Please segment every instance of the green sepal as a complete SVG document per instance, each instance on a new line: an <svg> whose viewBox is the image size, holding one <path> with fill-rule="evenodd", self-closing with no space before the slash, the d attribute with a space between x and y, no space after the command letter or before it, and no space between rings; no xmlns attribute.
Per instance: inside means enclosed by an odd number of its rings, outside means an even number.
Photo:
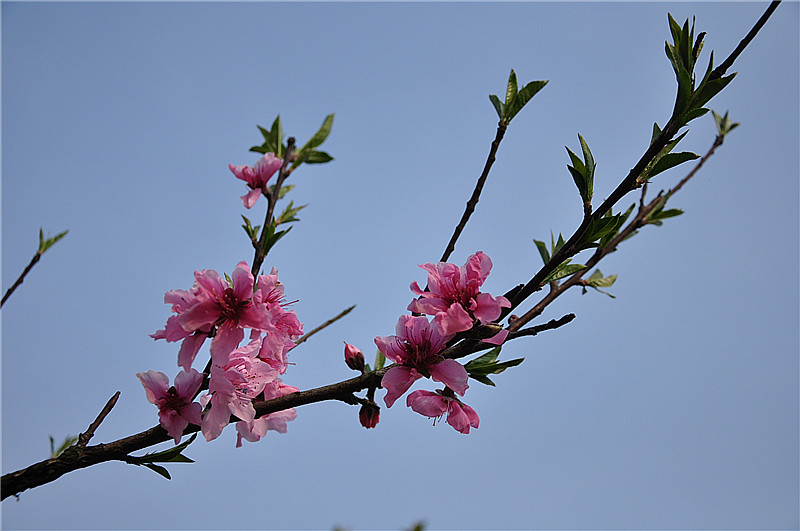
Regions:
<svg viewBox="0 0 800 531"><path fill-rule="evenodd" d="M374 363L375 369L376 371L382 369L385 365L386 358L380 350L378 350L376 354L376 355Z"/></svg>

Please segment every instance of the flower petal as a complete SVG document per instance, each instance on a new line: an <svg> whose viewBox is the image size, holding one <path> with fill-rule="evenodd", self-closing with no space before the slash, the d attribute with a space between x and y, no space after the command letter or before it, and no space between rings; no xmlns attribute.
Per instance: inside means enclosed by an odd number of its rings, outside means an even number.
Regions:
<svg viewBox="0 0 800 531"><path fill-rule="evenodd" d="M415 369L401 366L397 366L389 369L384 375L381 382L381 386L388 390L384 400L388 408L391 407L396 400L406 392L417 379L422 377Z"/></svg>
<svg viewBox="0 0 800 531"><path fill-rule="evenodd" d="M433 380L443 383L460 395L463 396L468 387L468 374L465 368L458 362L452 359L446 359L436 364L432 365L429 369L430 374Z"/></svg>

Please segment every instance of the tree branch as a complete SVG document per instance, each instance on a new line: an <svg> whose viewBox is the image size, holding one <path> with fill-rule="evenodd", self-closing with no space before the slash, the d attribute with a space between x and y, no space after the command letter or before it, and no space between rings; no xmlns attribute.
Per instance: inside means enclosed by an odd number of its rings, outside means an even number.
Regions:
<svg viewBox="0 0 800 531"><path fill-rule="evenodd" d="M501 121L498 125L495 139L491 144L490 150L483 170L476 184L475 188L471 197L467 203L465 210L439 262L446 262L452 252L454 251L456 242L468 221L474 211L491 168L495 160L497 151L505 133L507 126Z"/></svg>

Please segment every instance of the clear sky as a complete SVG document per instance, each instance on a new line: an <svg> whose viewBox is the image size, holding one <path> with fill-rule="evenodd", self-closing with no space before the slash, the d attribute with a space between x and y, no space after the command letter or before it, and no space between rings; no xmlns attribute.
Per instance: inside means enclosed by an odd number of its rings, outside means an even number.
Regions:
<svg viewBox="0 0 800 531"><path fill-rule="evenodd" d="M767 3L82 3L2 3L2 288L8 288L36 250L37 231L71 231L39 263L2 312L2 472L14 471L49 456L48 438L83 432L111 394L120 389L120 401L92 442L109 442L154 426L158 417L134 374L149 368L176 375L177 346L149 338L169 316L163 292L190 288L194 269L232 270L239 260L253 260L241 223L243 186L226 165L255 163L259 131L280 113L286 132L304 142L331 112L336 114L332 135L322 147L336 159L328 165L304 166L291 176L295 204L309 204L292 231L269 256L308 330L355 303L356 311L294 351L285 381L304 390L353 376L343 362L343 340L374 354L374 336L389 335L412 297L408 283L426 279L418 264L438 260L483 166L498 120L487 95L502 94L511 67L522 81L551 80L511 124L480 203L451 259L458 264L480 249L495 261L485 289L498 294L531 277L542 263L531 239L571 233L581 220L580 200L569 175L565 145L578 150L578 132L588 141L597 162L596 204L615 187L645 150L655 121L663 125L672 109L676 81L664 52L668 11L679 21L697 16L697 31L707 32L702 66L712 49L720 63L765 10ZM172 480L117 461L75 472L2 503L3 529L400 529L422 519L433 529L798 528L798 3L786 2L732 68L740 74L709 106L742 124L671 204L687 213L641 232L600 265L604 274L619 274L612 299L596 292L564 294L537 323L574 312L578 317L565 328L507 344L501 358L525 357L525 363L496 377L495 389L473 382L464 400L480 414L481 427L464 436L399 404L383 412L378 428L367 431L358 424L356 408L338 402L303 406L287 431L237 449L232 428L212 443L196 442L186 451L197 463L171 465ZM694 122L683 148L704 154L715 136L709 115ZM680 168L654 178L653 191L673 185L686 171ZM263 200L250 217L263 217ZM435 389L425 380L414 389Z"/></svg>

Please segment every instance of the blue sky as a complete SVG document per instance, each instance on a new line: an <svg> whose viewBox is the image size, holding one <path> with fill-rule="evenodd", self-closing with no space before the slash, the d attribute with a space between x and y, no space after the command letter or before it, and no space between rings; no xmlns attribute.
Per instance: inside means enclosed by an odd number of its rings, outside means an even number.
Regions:
<svg viewBox="0 0 800 531"><path fill-rule="evenodd" d="M450 261L460 263L480 249L495 261L485 289L498 294L533 276L541 261L532 240L570 232L581 222L581 203L568 172L565 145L578 150L578 132L588 141L597 162L596 203L612 190L647 147L653 122L664 124L671 110L676 84L664 50L668 11L679 21L694 16L718 62L728 55L761 14L767 3L2 3L2 287L8 288L35 251L38 230L70 233L45 255L2 312L2 471L7 473L48 457L49 439L83 431L112 393L121 390L120 401L92 442L107 442L149 428L158 420L134 374L150 369L176 374L177 346L148 338L169 316L163 292L190 287L195 268L230 272L238 261L253 259L240 224L242 185L226 165L255 163L259 131L280 113L286 132L304 142L330 113L336 113L333 132L322 148L336 158L330 165L304 166L290 177L301 220L269 256L308 330L355 303L352 314L294 351L285 382L306 389L351 377L342 357L343 340L374 354L374 336L391 334L412 296L408 284L426 279L418 264L438 260L482 168L498 120L487 95L502 94L511 67L522 81L551 80L510 125L483 196ZM798 3L784 3L732 69L740 74L709 106L742 124L671 204L687 213L646 229L599 265L603 273L620 275L610 297L568 292L550 307L540 322L574 312L578 317L566 328L507 344L501 357L526 361L496 377L495 389L473 382L464 400L481 416L481 427L466 436L421 417L398 402L372 431L359 426L356 408L335 402L303 406L287 432L237 449L232 429L211 443L197 442L186 451L197 463L171 466L172 481L116 461L76 472L1 504L4 529L396 529L424 519L432 529L798 528ZM694 121L683 148L704 154L716 134L711 116ZM670 187L685 174L682 168L655 177L651 190Z"/></svg>

